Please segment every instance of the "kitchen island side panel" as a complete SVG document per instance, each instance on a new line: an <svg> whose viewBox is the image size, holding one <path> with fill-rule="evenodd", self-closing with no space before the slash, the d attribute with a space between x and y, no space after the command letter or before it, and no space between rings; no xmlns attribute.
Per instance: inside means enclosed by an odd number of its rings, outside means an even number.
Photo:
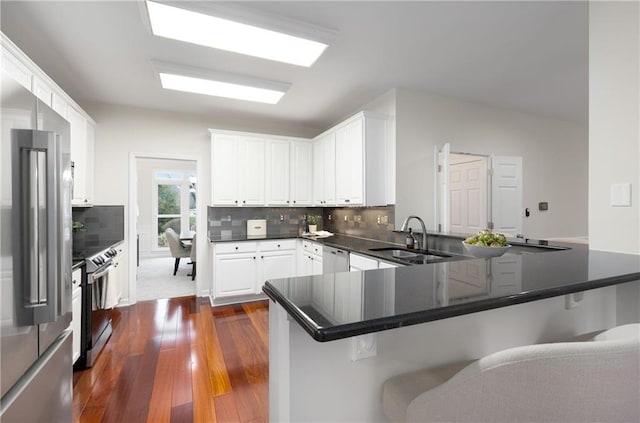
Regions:
<svg viewBox="0 0 640 423"><path fill-rule="evenodd" d="M280 359L270 361L270 395L271 421L314 422L346 422L350 421L385 422L381 402L383 381L395 375L452 362L479 358L500 350L534 343L555 342L568 339L573 336L612 327L616 324L616 287L607 287L586 292L578 307L567 309L564 296L545 299L376 333L378 353L373 357L356 361L351 360L355 337L320 343L315 341L296 322L289 320L284 310L274 302L270 302L270 336L278 345Z"/></svg>

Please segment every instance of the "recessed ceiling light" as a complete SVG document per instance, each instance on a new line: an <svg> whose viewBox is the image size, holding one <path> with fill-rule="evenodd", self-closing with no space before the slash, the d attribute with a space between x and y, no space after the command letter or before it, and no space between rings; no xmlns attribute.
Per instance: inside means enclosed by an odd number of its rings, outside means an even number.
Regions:
<svg viewBox="0 0 640 423"><path fill-rule="evenodd" d="M161 82L163 88L167 89L208 95L271 104L277 104L286 92L254 87L227 82L213 80L187 76L161 72L159 74Z"/></svg>
<svg viewBox="0 0 640 423"><path fill-rule="evenodd" d="M327 44L266 29L176 7L147 0L147 8L153 34L159 36L267 59L308 67L312 65L328 46Z"/></svg>

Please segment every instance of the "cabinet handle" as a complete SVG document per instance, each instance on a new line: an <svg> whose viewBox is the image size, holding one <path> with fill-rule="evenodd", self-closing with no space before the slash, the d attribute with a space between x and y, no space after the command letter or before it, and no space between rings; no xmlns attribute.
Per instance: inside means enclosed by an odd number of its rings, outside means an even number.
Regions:
<svg viewBox="0 0 640 423"><path fill-rule="evenodd" d="M285 202L288 204L291 202L288 200Z"/></svg>
<svg viewBox="0 0 640 423"><path fill-rule="evenodd" d="M261 259L264 259L264 256L261 256Z"/></svg>
<svg viewBox="0 0 640 423"><path fill-rule="evenodd" d="M350 201L350 199L345 199L345 201L344 199L345 203L349 203Z"/></svg>
<svg viewBox="0 0 640 423"><path fill-rule="evenodd" d="M256 258L254 255L253 259L255 260Z"/></svg>
<svg viewBox="0 0 640 423"><path fill-rule="evenodd" d="M237 246L236 245L235 250L238 250L239 247Z"/></svg>
<svg viewBox="0 0 640 423"><path fill-rule="evenodd" d="M238 204L238 200L235 200L235 203Z"/></svg>
<svg viewBox="0 0 640 423"><path fill-rule="evenodd" d="M242 204L246 204L246 201L245 200L241 201L244 203Z"/></svg>
<svg viewBox="0 0 640 423"><path fill-rule="evenodd" d="M293 203L295 204L296 202L294 199Z"/></svg>
<svg viewBox="0 0 640 423"><path fill-rule="evenodd" d="M277 247L280 248L280 244L278 244Z"/></svg>

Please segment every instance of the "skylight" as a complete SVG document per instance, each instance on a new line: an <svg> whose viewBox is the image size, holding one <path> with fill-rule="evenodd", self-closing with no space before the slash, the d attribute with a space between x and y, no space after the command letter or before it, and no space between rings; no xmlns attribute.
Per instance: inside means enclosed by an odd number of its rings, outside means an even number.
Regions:
<svg viewBox="0 0 640 423"><path fill-rule="evenodd" d="M272 104L277 104L286 92L237 84L233 83L193 77L162 72L159 72L162 87L166 89L195 93L228 98L257 102Z"/></svg>
<svg viewBox="0 0 640 423"><path fill-rule="evenodd" d="M151 1L146 1L153 34L159 36L238 53L296 65L310 67L327 47L327 44L298 37L192 11Z"/></svg>

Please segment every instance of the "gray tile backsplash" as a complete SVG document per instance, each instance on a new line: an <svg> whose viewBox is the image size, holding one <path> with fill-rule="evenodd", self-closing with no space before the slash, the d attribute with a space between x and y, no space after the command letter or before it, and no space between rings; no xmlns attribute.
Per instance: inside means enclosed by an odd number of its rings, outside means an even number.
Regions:
<svg viewBox="0 0 640 423"><path fill-rule="evenodd" d="M323 208L313 207L302 208L286 207L208 207L208 229L210 238L241 237L246 236L246 221L250 219L267 219L267 235L300 234L304 226L305 215L312 214L323 215L322 223L318 223L318 229L323 229L331 232L391 242L404 243L404 236L393 232L394 228L395 214L394 205L381 207L327 207Z"/></svg>
<svg viewBox="0 0 640 423"><path fill-rule="evenodd" d="M73 208L72 214L74 222L81 222L85 229L73 233L73 250L77 252L97 247L107 246L120 241L124 240L124 206L118 205L112 206L97 206L82 208Z"/></svg>

